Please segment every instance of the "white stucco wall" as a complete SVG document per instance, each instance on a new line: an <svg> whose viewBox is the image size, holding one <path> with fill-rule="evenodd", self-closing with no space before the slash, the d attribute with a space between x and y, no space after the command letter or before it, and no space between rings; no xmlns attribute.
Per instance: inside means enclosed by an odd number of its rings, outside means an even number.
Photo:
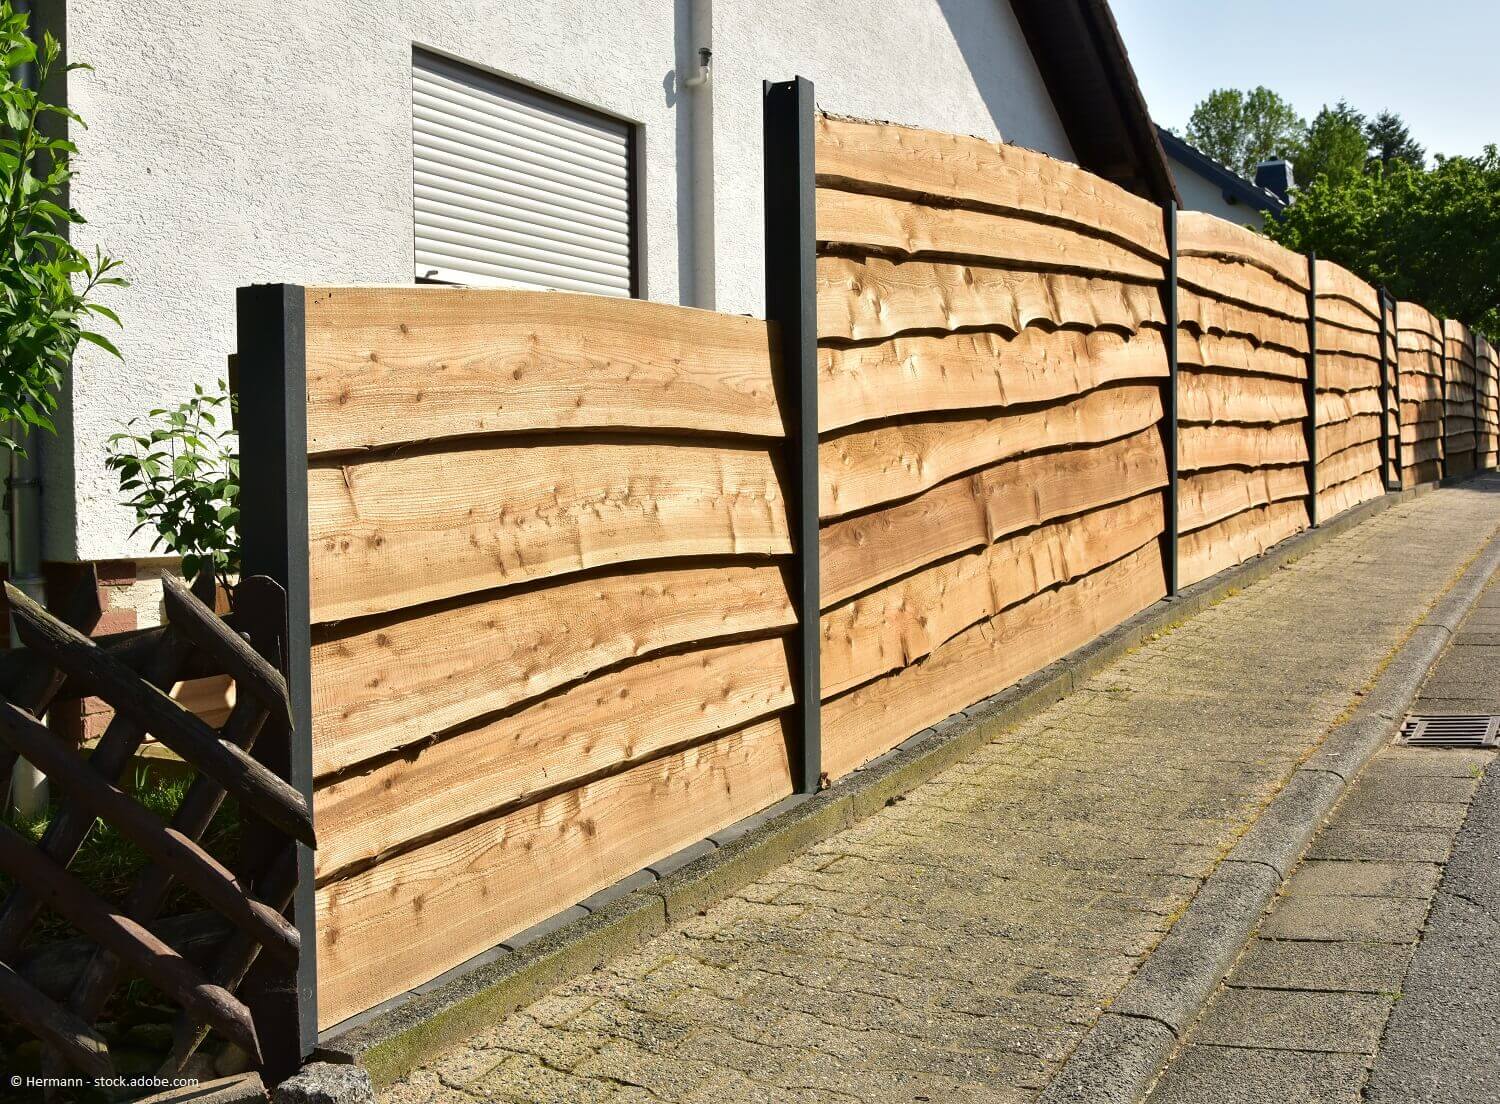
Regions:
<svg viewBox="0 0 1500 1104"><path fill-rule="evenodd" d="M1243 203L1231 203L1225 199L1223 190L1200 174L1190 166L1169 155L1168 161L1182 198L1184 209L1206 212L1232 222L1259 230L1264 224L1264 215L1259 211Z"/></svg>
<svg viewBox="0 0 1500 1104"><path fill-rule="evenodd" d="M104 559L146 554L148 540L126 538L134 523L103 463L103 442L120 421L220 377L234 342L234 288L251 282L410 282L412 271L410 72L412 46L420 45L643 124L647 177L645 214L649 297L679 302L680 274L691 273L687 219L678 233L693 133L674 71L693 51L688 0L245 0L141 4L136 0L66 0L68 57L96 67L70 80L69 103L87 120L72 201L91 221L77 236L126 258L133 287L109 299L126 317L122 366L87 348L79 355L69 395L73 433L48 449L46 555L54 559ZM760 81L806 75L825 109L1011 140L1069 158L1068 144L1006 0L718 0L713 10L713 145L717 307L730 312L761 312Z"/></svg>

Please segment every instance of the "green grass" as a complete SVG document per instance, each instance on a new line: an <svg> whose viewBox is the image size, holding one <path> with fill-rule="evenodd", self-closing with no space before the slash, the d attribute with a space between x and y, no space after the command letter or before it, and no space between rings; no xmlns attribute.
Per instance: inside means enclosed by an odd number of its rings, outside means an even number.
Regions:
<svg viewBox="0 0 1500 1104"><path fill-rule="evenodd" d="M106 822L96 820L68 870L97 894L116 903L121 902L148 861L144 853ZM138 803L164 822L170 821L190 785L187 779L160 779L140 771L122 787ZM222 860L232 857L233 840L238 836L239 817L231 799L224 802L204 838L204 846ZM42 913L28 938L29 945L68 938L76 934L62 918L49 910ZM50 822L58 815L59 807L53 803L40 818L21 818L12 811L5 814L5 822L35 843L40 843ZM161 915L170 915L203 907L179 887L171 893ZM12 880L0 872L0 896L8 895L14 887Z"/></svg>

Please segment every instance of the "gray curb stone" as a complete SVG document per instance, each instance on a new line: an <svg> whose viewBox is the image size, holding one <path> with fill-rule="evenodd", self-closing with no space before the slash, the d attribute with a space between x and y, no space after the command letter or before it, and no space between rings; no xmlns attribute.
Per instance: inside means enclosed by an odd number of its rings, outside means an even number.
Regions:
<svg viewBox="0 0 1500 1104"><path fill-rule="evenodd" d="M1482 550L1406 639L1350 717L1330 732L1320 749L1299 768L1205 882L1190 905L1117 996L1039 1098L1040 1104L1061 1104L1066 1101L1136 1104L1143 1099L1181 1037L1205 1006L1281 884L1345 789L1366 762L1390 739L1437 657L1500 564L1499 538ZM1160 1031L1149 1031L1140 1024L1153 1024Z"/></svg>
<svg viewBox="0 0 1500 1104"><path fill-rule="evenodd" d="M853 825L1059 700L1133 648L1187 620L1219 600L1263 578L1335 536L1392 507L1432 490L1426 486L1387 494L1280 544L1261 556L1186 589L1178 598L1161 601L1066 657L1004 691L916 734L893 752L839 780L817 795L796 797L715 834L702 854L659 879L639 880L631 891L609 888L592 897L606 903L560 926L546 920L536 927L547 931L513 952L503 946L484 953L428 983L325 1031L314 1056L329 1061L364 1065L378 1087L399 1079L418 1065L535 1000L560 983L628 953L670 926L691 918L815 844Z"/></svg>

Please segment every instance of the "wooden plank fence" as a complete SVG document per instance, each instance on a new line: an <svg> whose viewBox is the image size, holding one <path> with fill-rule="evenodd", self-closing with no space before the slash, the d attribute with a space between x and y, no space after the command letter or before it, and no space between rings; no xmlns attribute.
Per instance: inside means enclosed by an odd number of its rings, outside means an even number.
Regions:
<svg viewBox="0 0 1500 1104"><path fill-rule="evenodd" d="M1205 214L1164 210L1076 168L1033 152L976 139L814 113L808 84L767 87L768 302L775 322L589 295L464 288L256 287L240 292L246 562L285 588L288 615L280 676L297 736L277 771L310 797L320 845L281 870L306 927L294 1019L301 1047L644 868L792 794L847 775L929 725L1010 686L1158 601L1387 491L1494 466L1500 449L1500 363L1484 339L1318 260ZM275 921L206 880L243 938L274 942Z"/></svg>

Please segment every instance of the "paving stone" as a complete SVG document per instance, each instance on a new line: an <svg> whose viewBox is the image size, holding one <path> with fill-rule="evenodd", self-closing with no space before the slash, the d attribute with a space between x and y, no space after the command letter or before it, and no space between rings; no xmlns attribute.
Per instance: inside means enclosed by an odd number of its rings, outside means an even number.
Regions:
<svg viewBox="0 0 1500 1104"><path fill-rule="evenodd" d="M1310 992L1228 988L1220 990L1195 1030L1191 1041L1198 1044L1352 1054L1373 1054L1393 1000L1386 995L1333 992Z"/></svg>
<svg viewBox="0 0 1500 1104"><path fill-rule="evenodd" d="M1306 1054L1291 1051L1196 1045L1184 1049L1158 1083L1146 1104L1311 1104L1358 1104L1365 1076L1366 1060L1360 1057L1328 1054Z"/></svg>
<svg viewBox="0 0 1500 1104"><path fill-rule="evenodd" d="M1427 900L1403 898L1309 896L1283 897L1262 921L1259 930L1261 936L1272 939L1396 942L1415 942L1419 937L1428 908Z"/></svg>
<svg viewBox="0 0 1500 1104"><path fill-rule="evenodd" d="M1411 957L1414 944L1358 942L1300 942L1259 938L1252 941L1242 955L1228 979L1230 986L1394 994L1400 990L1403 976Z"/></svg>
<svg viewBox="0 0 1500 1104"><path fill-rule="evenodd" d="M562 985L543 1000L382 1091L382 1101L606 1101L610 1104L886 1104L891 1101L1009 1102L1035 1099L1170 927L1209 873L1341 715L1500 519L1500 496L1439 491L1388 510L1135 650L1058 702L931 781L614 963ZM1360 1018L1384 1020L1383 998L1287 991L1322 1005L1279 1010L1272 1031L1222 997L1219 1028L1261 1047L1368 1042ZM1269 944L1239 964L1243 977L1280 977L1289 988L1310 984L1334 962ZM1377 781L1404 802L1463 802L1472 780L1416 773ZM1378 990L1394 966L1365 949L1344 951L1350 981ZM1358 888L1411 889L1415 876L1383 865L1343 881ZM1171 1032L1151 1020L1125 1024L1153 1046L1171 1047ZM1265 1084L1296 1063L1279 1055L1261 1058ZM1095 1086L1075 1098L1099 1104ZM1345 1068L1334 1056L1321 1069Z"/></svg>
<svg viewBox="0 0 1500 1104"><path fill-rule="evenodd" d="M1451 850L1454 833L1448 830L1433 829L1351 828L1331 826L1322 830L1308 848L1307 855L1312 859L1365 861L1388 860L1439 863L1446 862Z"/></svg>
<svg viewBox="0 0 1500 1104"><path fill-rule="evenodd" d="M1286 894L1293 896L1326 895L1392 897L1405 897L1429 900L1440 876L1441 866L1432 863L1364 861L1304 861L1295 871L1287 883ZM1463 806L1451 806L1461 811Z"/></svg>
<svg viewBox="0 0 1500 1104"><path fill-rule="evenodd" d="M1452 803L1403 800L1379 800L1361 795L1354 800L1347 800L1339 806L1340 823L1347 826L1426 828L1440 828L1456 832L1463 822L1466 806Z"/></svg>

